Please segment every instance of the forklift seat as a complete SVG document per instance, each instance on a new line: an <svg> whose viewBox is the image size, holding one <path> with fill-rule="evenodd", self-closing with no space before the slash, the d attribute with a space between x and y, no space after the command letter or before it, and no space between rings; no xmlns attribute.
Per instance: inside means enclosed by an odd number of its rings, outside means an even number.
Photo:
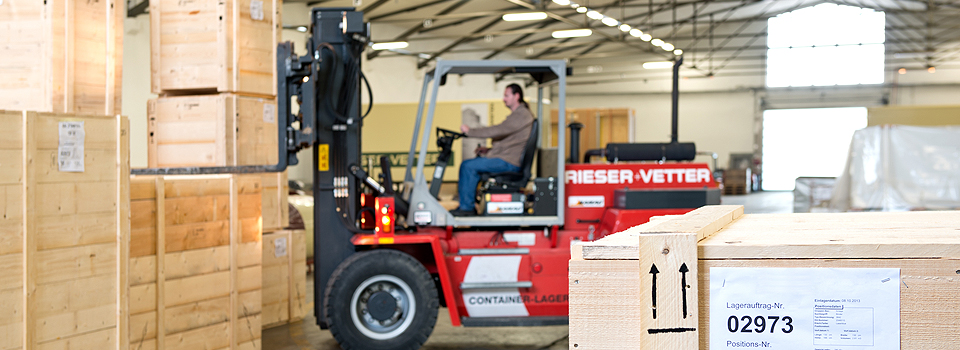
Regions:
<svg viewBox="0 0 960 350"><path fill-rule="evenodd" d="M509 193L522 192L526 187L531 175L531 171L534 155L536 151L539 133L538 120L534 119L532 124L529 138L524 148L524 152L521 159L520 172L481 173L480 183L484 193Z"/></svg>

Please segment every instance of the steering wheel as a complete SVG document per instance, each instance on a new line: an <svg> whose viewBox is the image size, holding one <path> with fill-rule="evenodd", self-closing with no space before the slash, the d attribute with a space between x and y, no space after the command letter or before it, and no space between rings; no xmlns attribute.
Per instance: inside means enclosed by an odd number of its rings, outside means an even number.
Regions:
<svg viewBox="0 0 960 350"><path fill-rule="evenodd" d="M450 130L437 127L437 134L438 138L443 137L453 137L453 139L461 138L465 138L468 136L462 133Z"/></svg>

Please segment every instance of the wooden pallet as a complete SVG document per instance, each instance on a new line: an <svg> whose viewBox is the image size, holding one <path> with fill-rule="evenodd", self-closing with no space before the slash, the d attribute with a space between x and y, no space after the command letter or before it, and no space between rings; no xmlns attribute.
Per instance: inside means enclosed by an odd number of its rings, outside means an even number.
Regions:
<svg viewBox="0 0 960 350"><path fill-rule="evenodd" d="M902 284L900 288L900 349L933 349L960 342L960 300L957 284L957 272L960 265L960 237L955 233L960 224L960 212L841 213L744 215L740 206L708 206L679 217L661 218L593 242L573 244L570 265L570 345L578 349L638 349L644 336L642 320L649 312L649 298L642 295L641 276L647 275L639 265L641 237L655 236L659 233L695 235L698 240L698 277L693 289L697 290L699 307L693 306L698 316L699 349L709 349L710 327L728 327L709 323L710 281L711 269L721 267L838 268L899 268Z"/></svg>
<svg viewBox="0 0 960 350"><path fill-rule="evenodd" d="M276 118L276 103L274 98L267 99L228 94L162 97L148 101L148 163L150 167L269 165L278 163L278 133Z"/></svg>
<svg viewBox="0 0 960 350"><path fill-rule="evenodd" d="M306 289L306 242L304 230L283 230L264 235L263 242L263 301L262 314L264 328L270 328L301 320L308 311Z"/></svg>
<svg viewBox="0 0 960 350"><path fill-rule="evenodd" d="M727 184L725 181L723 188L723 195L744 195L749 193L749 189L747 188L745 184L741 183L737 184L733 183Z"/></svg>
<svg viewBox="0 0 960 350"><path fill-rule="evenodd" d="M0 270L0 349L126 349L126 319L122 316L126 311L127 253L129 233L129 127L126 117L104 117L41 113L0 111ZM60 122L83 122L83 172L62 172L58 165Z"/></svg>
<svg viewBox="0 0 960 350"><path fill-rule="evenodd" d="M5 0L0 5L0 58L0 105L0 109L102 115L119 114L121 109L122 53L123 22L126 8L125 2L114 0L89 1L47 0Z"/></svg>
<svg viewBox="0 0 960 350"><path fill-rule="evenodd" d="M261 205L260 176L216 175L212 176L135 176L131 178L131 222L129 340L131 349L261 349L261 231L259 226Z"/></svg>
<svg viewBox="0 0 960 350"><path fill-rule="evenodd" d="M234 0L210 1L150 0L152 92L159 94L189 94L225 92L233 92L272 97L276 95L276 48L281 32L280 22L281 0Z"/></svg>

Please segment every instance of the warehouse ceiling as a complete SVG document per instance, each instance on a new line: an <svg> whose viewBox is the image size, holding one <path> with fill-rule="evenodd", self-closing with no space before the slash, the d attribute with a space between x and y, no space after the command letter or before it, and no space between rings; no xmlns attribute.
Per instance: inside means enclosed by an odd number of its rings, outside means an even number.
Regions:
<svg viewBox="0 0 960 350"><path fill-rule="evenodd" d="M590 18L564 1L537 0L285 0L319 7L356 6L374 26L387 25L401 30L373 32L374 42L406 41L410 46L398 51L368 51L368 59L406 54L418 55L419 66L428 66L436 59L462 54L484 59L524 58L533 59L567 59L577 72L571 84L593 84L650 78L641 66L643 62L675 59L675 53L650 44L660 38L683 52L685 78L737 77L762 77L765 70L767 19L791 11L824 3L853 6L886 12L886 70L939 68L944 69L960 68L960 1L954 0L574 0L570 1L618 21L611 26ZM509 23L501 18L505 13L546 12L547 19ZM593 35L577 38L553 38L553 31L590 28ZM621 30L618 24L628 24L622 30L637 29L655 39L649 42Z"/></svg>

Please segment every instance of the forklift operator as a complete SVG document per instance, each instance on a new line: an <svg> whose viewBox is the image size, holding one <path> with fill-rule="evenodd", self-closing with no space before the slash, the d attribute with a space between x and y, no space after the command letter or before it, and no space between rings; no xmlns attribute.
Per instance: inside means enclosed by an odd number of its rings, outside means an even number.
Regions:
<svg viewBox="0 0 960 350"><path fill-rule="evenodd" d="M456 216L465 216L476 215L475 204L476 189L481 173L519 172L521 159L531 132L531 128L534 118L527 104L524 100L522 88L517 84L510 84L505 88L503 100L505 104L512 112L502 123L494 126L471 128L466 125L461 125L460 130L469 137L478 138L492 138L492 147L488 149L484 148L478 148L478 157L463 161L460 167L458 184L459 208L450 212Z"/></svg>

